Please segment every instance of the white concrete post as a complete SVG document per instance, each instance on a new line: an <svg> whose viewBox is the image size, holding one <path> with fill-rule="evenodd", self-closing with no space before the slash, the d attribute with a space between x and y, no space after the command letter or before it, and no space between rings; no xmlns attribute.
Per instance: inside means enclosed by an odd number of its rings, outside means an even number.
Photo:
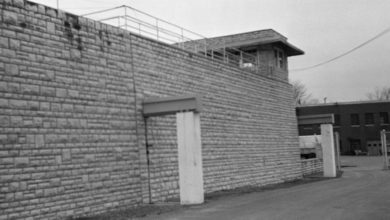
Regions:
<svg viewBox="0 0 390 220"><path fill-rule="evenodd" d="M179 172L180 196L180 200L181 204L200 204L204 202L203 176L201 143L200 126L200 119L199 114L192 112L180 112L176 114L177 118L177 128L178 150Z"/></svg>
<svg viewBox="0 0 390 220"><path fill-rule="evenodd" d="M339 140L340 142L339 134L338 132L334 132L335 146L336 162L337 170L340 171L341 169L340 151Z"/></svg>
<svg viewBox="0 0 390 220"><path fill-rule="evenodd" d="M323 162L324 176L327 177L335 177L337 176L336 169L336 161L335 152L334 141L333 128L332 124L321 124L321 142L322 146Z"/></svg>
<svg viewBox="0 0 390 220"><path fill-rule="evenodd" d="M388 170L389 168L389 164L387 152L387 145L386 136L386 132L387 131L383 130L381 132L381 141L382 151L384 162L384 170Z"/></svg>

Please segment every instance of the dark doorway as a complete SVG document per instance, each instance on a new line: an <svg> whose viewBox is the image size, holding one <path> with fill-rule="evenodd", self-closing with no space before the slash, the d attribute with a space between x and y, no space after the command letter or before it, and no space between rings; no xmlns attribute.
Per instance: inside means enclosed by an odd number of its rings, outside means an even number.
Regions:
<svg viewBox="0 0 390 220"><path fill-rule="evenodd" d="M360 139L350 139L350 148L352 152L353 152L356 156L357 152L362 152L361 141Z"/></svg>

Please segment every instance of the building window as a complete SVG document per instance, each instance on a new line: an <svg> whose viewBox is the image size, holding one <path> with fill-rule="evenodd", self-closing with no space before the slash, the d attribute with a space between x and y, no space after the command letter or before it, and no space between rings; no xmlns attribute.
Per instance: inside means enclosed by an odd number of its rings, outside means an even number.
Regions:
<svg viewBox="0 0 390 220"><path fill-rule="evenodd" d="M388 112L380 112L380 124L389 124L389 119Z"/></svg>
<svg viewBox="0 0 390 220"><path fill-rule="evenodd" d="M335 122L334 125L336 126L340 126L340 115L339 114L335 114L334 117Z"/></svg>
<svg viewBox="0 0 390 220"><path fill-rule="evenodd" d="M351 125L360 125L359 116L358 114L351 114Z"/></svg>
<svg viewBox="0 0 390 220"><path fill-rule="evenodd" d="M365 124L368 125L373 125L374 123L374 114L372 113L365 113Z"/></svg>
<svg viewBox="0 0 390 220"><path fill-rule="evenodd" d="M282 69L286 69L285 56L283 50L276 48L275 47L274 51L276 66L277 67L281 68Z"/></svg>

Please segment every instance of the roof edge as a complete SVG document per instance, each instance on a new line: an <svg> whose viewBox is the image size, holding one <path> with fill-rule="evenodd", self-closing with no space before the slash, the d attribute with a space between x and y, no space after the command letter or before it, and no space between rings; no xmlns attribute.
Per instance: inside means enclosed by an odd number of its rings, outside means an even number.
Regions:
<svg viewBox="0 0 390 220"><path fill-rule="evenodd" d="M317 104L312 104L297 106L297 108L313 107L330 106L347 105L351 105L366 104L370 104L385 103L389 103L390 105L390 100L369 100L365 101L356 101L338 102L327 103Z"/></svg>

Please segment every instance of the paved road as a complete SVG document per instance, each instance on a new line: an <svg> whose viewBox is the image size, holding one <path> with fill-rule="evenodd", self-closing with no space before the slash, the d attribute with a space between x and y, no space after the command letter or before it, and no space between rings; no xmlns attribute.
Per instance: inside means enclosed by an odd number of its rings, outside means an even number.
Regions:
<svg viewBox="0 0 390 220"><path fill-rule="evenodd" d="M341 178L327 180L294 186L289 188L283 188L275 190L238 195L225 196L217 199L212 200L203 205L184 208L173 212L165 213L161 215L148 216L141 220L150 219L178 219L182 220L223 219L240 219L244 220L275 219L345 219L349 220L364 219L377 219L390 220L390 171L382 171L383 167L381 157L361 157L342 157L342 162L344 174Z"/></svg>

